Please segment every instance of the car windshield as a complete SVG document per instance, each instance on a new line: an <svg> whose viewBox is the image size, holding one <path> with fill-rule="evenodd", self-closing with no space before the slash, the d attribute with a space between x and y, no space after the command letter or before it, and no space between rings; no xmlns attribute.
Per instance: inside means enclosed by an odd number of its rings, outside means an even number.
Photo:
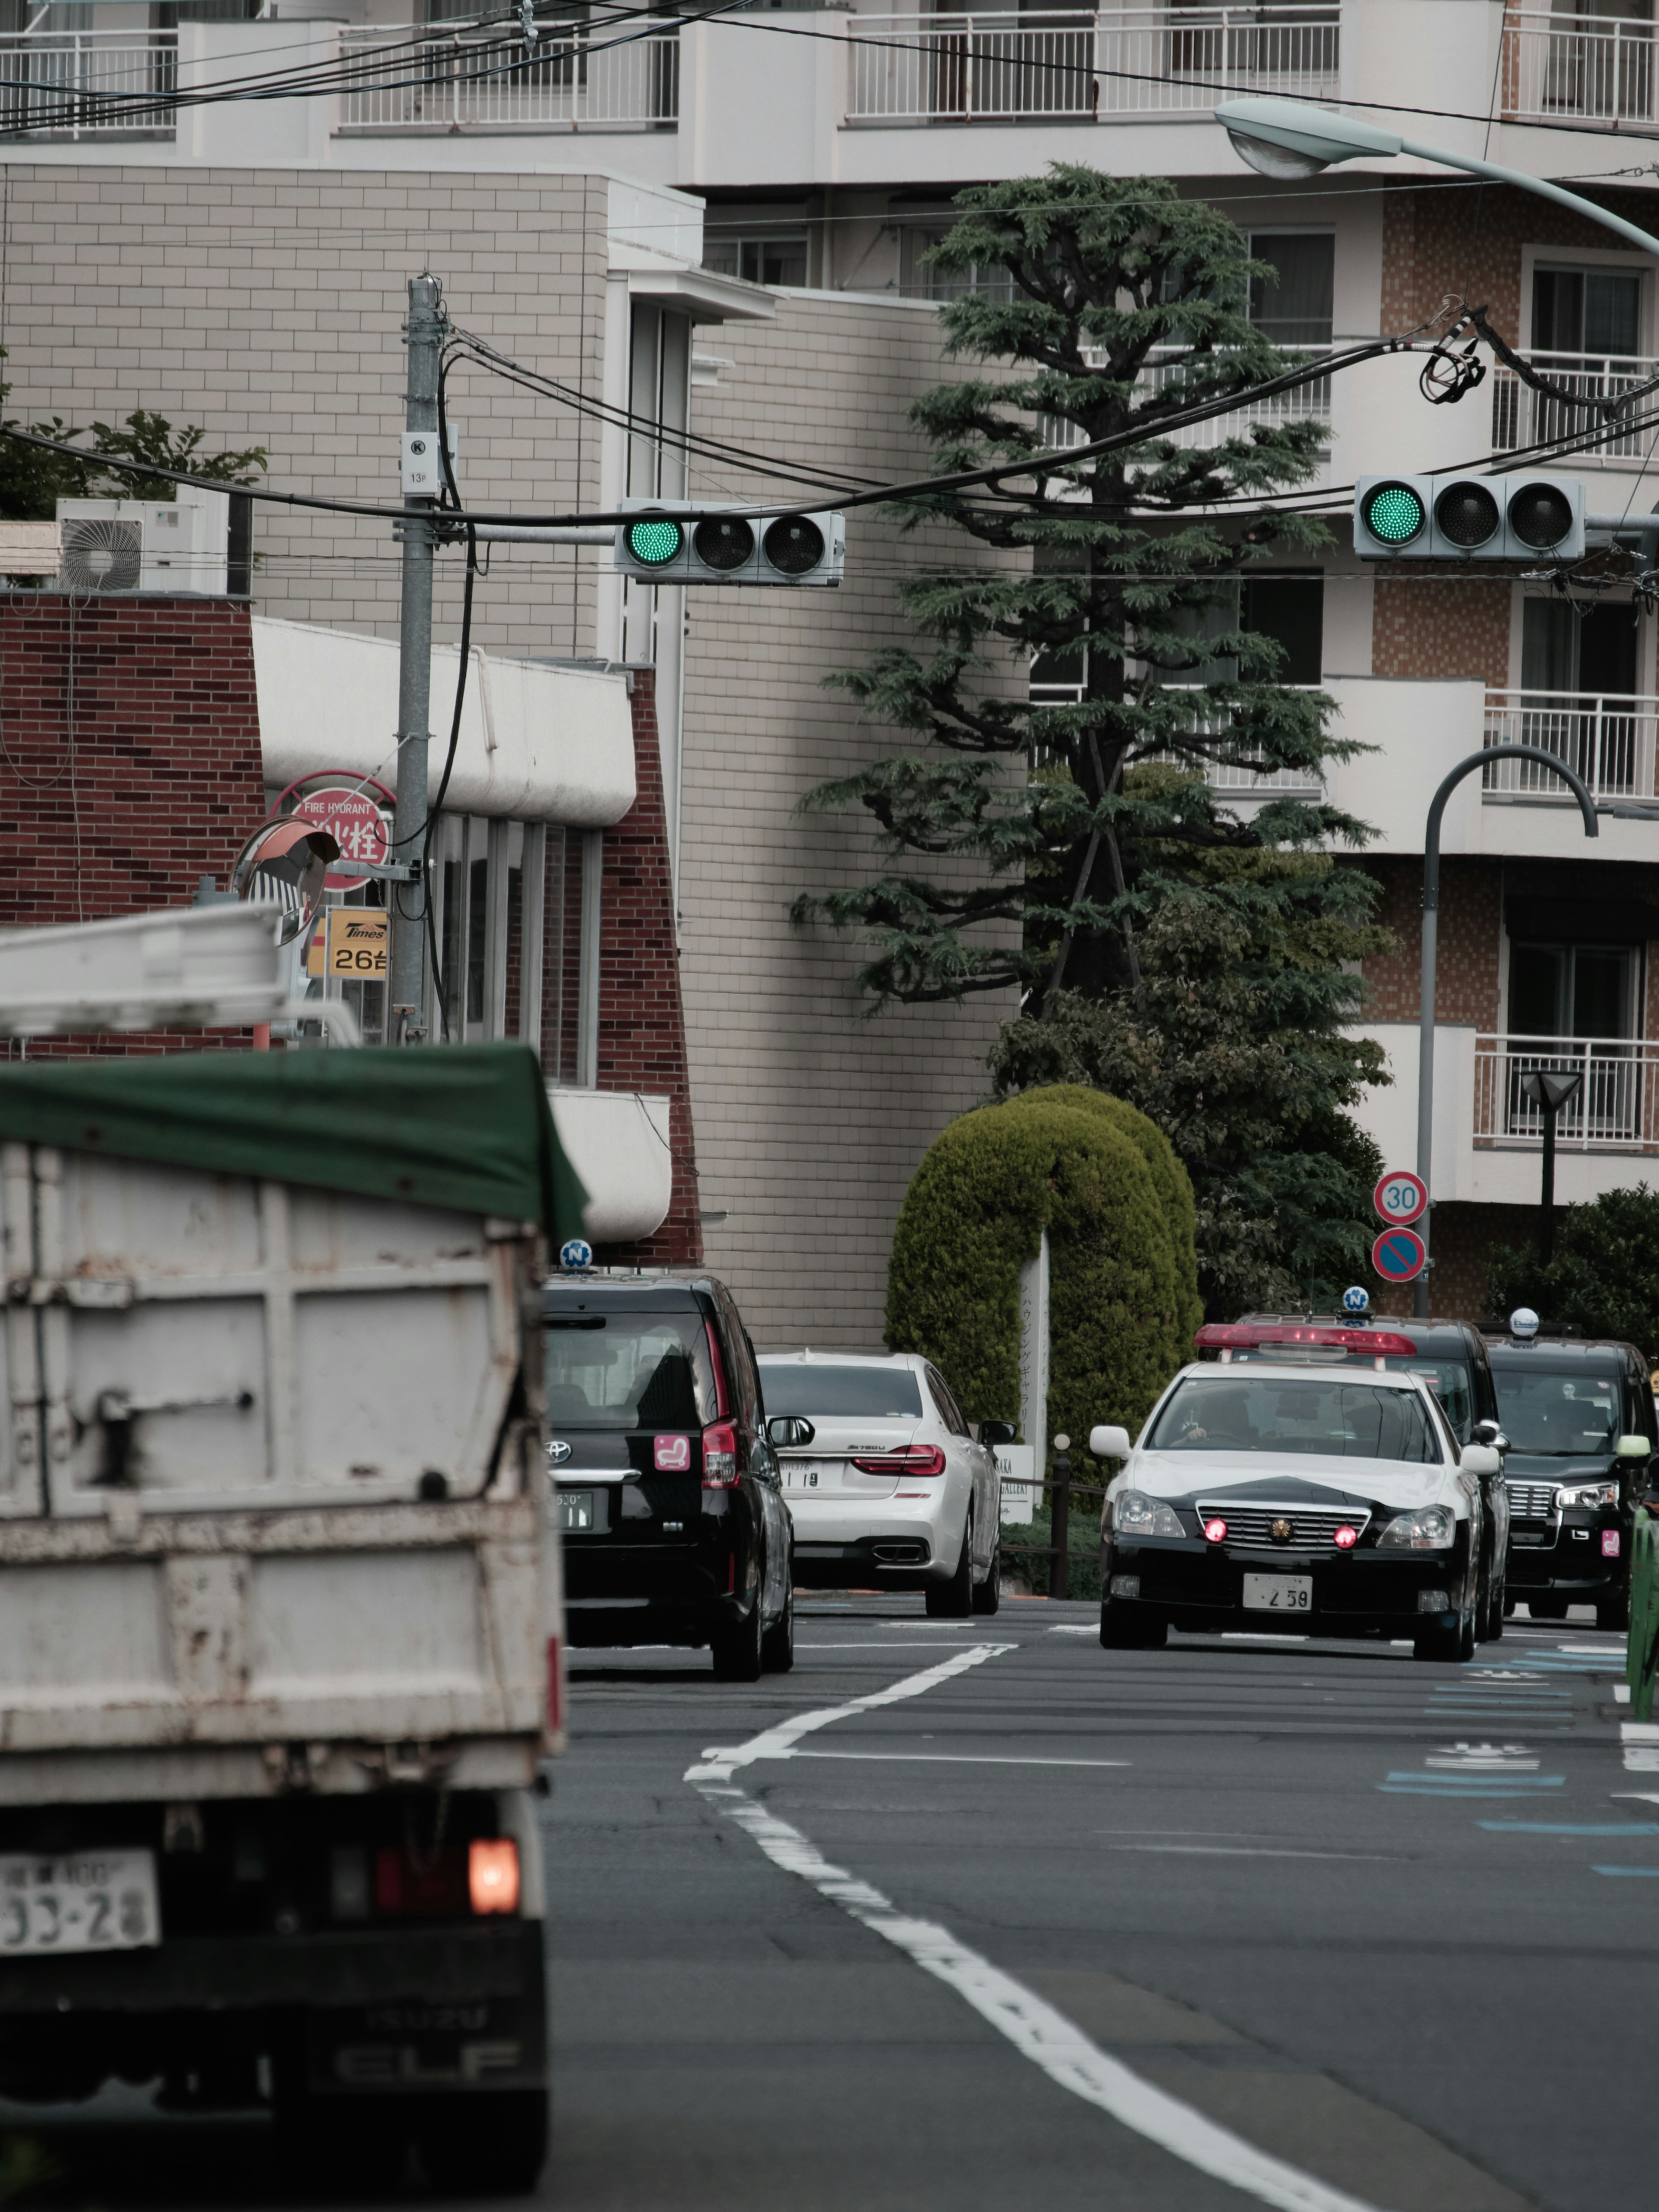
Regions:
<svg viewBox="0 0 1659 2212"><path fill-rule="evenodd" d="M700 1314L688 1313L550 1314L544 1318L547 1417L556 1427L693 1430L716 1418L715 1384L706 1327Z"/></svg>
<svg viewBox="0 0 1659 2212"><path fill-rule="evenodd" d="M1388 1366L1421 1376L1433 1391L1461 1447L1471 1440L1475 1416L1473 1385L1469 1367L1462 1361L1389 1358Z"/></svg>
<svg viewBox="0 0 1659 2212"><path fill-rule="evenodd" d="M1293 1380L1277 1377L1188 1376L1179 1384L1161 1411L1148 1442L1149 1449L1169 1451L1289 1453L1435 1463L1442 1457L1433 1427L1419 1399L1411 1391L1346 1381L1327 1373Z"/></svg>
<svg viewBox="0 0 1659 2212"><path fill-rule="evenodd" d="M768 1417L791 1414L815 1419L838 1416L919 1418L923 1409L915 1370L902 1367L836 1365L811 1361L761 1361L759 1364Z"/></svg>
<svg viewBox="0 0 1659 2212"><path fill-rule="evenodd" d="M1502 1426L1515 1452L1547 1455L1587 1455L1609 1450L1620 1431L1619 1381L1615 1376L1586 1373L1582 1367L1568 1370L1531 1365L1523 1370L1494 1368Z"/></svg>

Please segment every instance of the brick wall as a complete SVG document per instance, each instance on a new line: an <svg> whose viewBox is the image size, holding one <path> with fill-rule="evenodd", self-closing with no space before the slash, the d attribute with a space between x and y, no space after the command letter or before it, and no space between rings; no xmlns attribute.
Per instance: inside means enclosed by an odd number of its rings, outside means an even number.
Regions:
<svg viewBox="0 0 1659 2212"><path fill-rule="evenodd" d="M1411 679L1480 678L1492 689L1506 690L1510 684L1512 583L1507 579L1468 578L1443 568L1436 574L1420 565L1415 574L1377 577L1374 596L1372 672L1378 678Z"/></svg>
<svg viewBox="0 0 1659 2212"><path fill-rule="evenodd" d="M1437 943L1436 1010L1438 1021L1491 1030L1498 1026L1500 983L1500 935L1504 870L1500 861L1450 857L1443 863ZM1373 1022L1415 1021L1419 1012L1422 865L1419 859L1380 859L1362 864L1382 887L1376 920L1396 934L1396 951L1364 962L1364 975L1369 988L1364 1018Z"/></svg>

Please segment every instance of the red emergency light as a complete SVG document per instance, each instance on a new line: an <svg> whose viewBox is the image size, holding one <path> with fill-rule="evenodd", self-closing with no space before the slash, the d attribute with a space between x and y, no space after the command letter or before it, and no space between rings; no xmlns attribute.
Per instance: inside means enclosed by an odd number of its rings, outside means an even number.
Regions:
<svg viewBox="0 0 1659 2212"><path fill-rule="evenodd" d="M1414 1340L1399 1332L1305 1324L1245 1322L1231 1324L1211 1323L1201 1326L1193 1339L1199 1350L1237 1351L1274 1345L1306 1345L1334 1347L1369 1356L1414 1356L1419 1349Z"/></svg>

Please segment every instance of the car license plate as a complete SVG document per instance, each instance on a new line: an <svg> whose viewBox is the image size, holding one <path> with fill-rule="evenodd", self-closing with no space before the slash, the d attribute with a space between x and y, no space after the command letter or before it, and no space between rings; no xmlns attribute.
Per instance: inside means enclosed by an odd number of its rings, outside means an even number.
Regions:
<svg viewBox="0 0 1659 2212"><path fill-rule="evenodd" d="M1243 1577L1243 1606L1246 1609L1276 1611L1283 1613L1310 1613L1312 1602L1312 1577L1286 1576L1247 1573Z"/></svg>
<svg viewBox="0 0 1659 2212"><path fill-rule="evenodd" d="M128 1949L160 1944L161 1936L155 1856L148 1849L87 1852L61 1856L7 1855L0 1857L0 1955L21 1955Z"/></svg>
<svg viewBox="0 0 1659 2212"><path fill-rule="evenodd" d="M592 1490L574 1491L560 1490L560 1528L566 1533L593 1532L599 1524L595 1493Z"/></svg>

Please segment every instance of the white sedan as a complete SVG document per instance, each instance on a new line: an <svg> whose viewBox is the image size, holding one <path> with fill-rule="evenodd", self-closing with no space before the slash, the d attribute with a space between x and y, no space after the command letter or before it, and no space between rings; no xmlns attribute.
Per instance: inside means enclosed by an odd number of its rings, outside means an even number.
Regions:
<svg viewBox="0 0 1659 2212"><path fill-rule="evenodd" d="M999 1601L999 1479L992 1450L976 1441L941 1375L918 1354L863 1355L803 1352L763 1354L758 1362L766 1415L795 1527L795 1577L798 1587L923 1589L928 1615L951 1619L996 1613Z"/></svg>

